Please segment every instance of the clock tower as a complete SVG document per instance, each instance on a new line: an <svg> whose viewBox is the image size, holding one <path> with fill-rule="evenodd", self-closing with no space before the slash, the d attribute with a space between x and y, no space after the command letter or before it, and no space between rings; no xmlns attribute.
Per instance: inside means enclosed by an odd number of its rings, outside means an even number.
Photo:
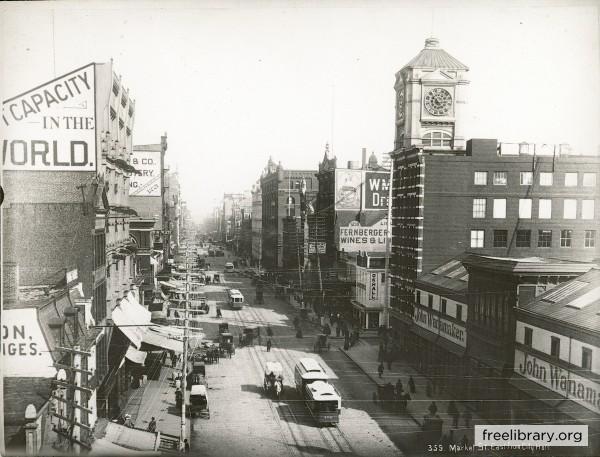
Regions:
<svg viewBox="0 0 600 457"><path fill-rule="evenodd" d="M435 38L428 38L425 42L425 48L396 74L396 80L394 88L396 92L395 123L395 150L414 146L434 150L465 150L465 143L463 129L464 115L463 111L466 101L466 87L469 83L465 76L470 69L439 47L439 41Z"/></svg>

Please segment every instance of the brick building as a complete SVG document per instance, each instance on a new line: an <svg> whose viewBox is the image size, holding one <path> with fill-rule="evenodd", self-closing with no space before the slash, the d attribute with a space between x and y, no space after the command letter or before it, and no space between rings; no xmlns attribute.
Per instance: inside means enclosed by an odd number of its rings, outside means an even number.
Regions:
<svg viewBox="0 0 600 457"><path fill-rule="evenodd" d="M251 239L252 256L251 261L252 265L259 267L261 266L262 252L262 196L260 184L260 180L252 186L252 206Z"/></svg>

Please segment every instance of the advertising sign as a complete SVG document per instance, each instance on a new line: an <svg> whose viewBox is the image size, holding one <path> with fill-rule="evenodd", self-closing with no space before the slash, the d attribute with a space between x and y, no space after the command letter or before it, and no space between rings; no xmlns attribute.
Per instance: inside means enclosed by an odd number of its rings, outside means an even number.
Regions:
<svg viewBox="0 0 600 457"><path fill-rule="evenodd" d="M361 226L359 222L353 220L348 226L340 227L339 245L339 249L348 252L356 252L360 251L373 252L386 252L387 226L387 218L383 218L371 226Z"/></svg>
<svg viewBox="0 0 600 457"><path fill-rule="evenodd" d="M516 373L561 395L569 399L574 401L597 414L600 414L600 384L592 380L578 375L571 371L565 369L517 349L515 351L515 358L514 369Z"/></svg>
<svg viewBox="0 0 600 457"><path fill-rule="evenodd" d="M371 210L388 210L389 185L389 172L366 172L365 177L363 208Z"/></svg>
<svg viewBox="0 0 600 457"><path fill-rule="evenodd" d="M54 377L57 372L47 344L38 320L36 309L27 309L4 310L2 314L2 375L9 377L41 377L45 378Z"/></svg>
<svg viewBox="0 0 600 457"><path fill-rule="evenodd" d="M130 187L129 196L157 197L161 196L161 151L146 151L134 150L131 160L131 164L138 170L139 174L133 174L130 179Z"/></svg>
<svg viewBox="0 0 600 457"><path fill-rule="evenodd" d="M457 325L449 320L442 319L426 310L419 307L414 308L413 318L414 322L421 327L433 333L436 333L454 343L463 347L466 347L466 331L465 327Z"/></svg>
<svg viewBox="0 0 600 457"><path fill-rule="evenodd" d="M378 298L378 283L379 285L378 278L378 273L376 272L372 272L368 275L370 275L370 281L369 296L370 300L377 300Z"/></svg>
<svg viewBox="0 0 600 457"><path fill-rule="evenodd" d="M361 170L339 169L335 169L335 210L360 210L361 206L361 200L363 177L363 173Z"/></svg>
<svg viewBox="0 0 600 457"><path fill-rule="evenodd" d="M88 65L3 102L2 107L2 121L4 136L2 140L2 158L4 170L52 171L83 171L94 172L96 167L95 64Z"/></svg>

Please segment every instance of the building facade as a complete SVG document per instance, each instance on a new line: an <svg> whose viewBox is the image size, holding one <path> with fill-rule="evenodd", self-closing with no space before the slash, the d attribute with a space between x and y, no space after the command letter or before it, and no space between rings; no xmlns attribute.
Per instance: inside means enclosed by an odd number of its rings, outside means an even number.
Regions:
<svg viewBox="0 0 600 457"><path fill-rule="evenodd" d="M252 234L252 253L251 264L259 268L261 267L262 253L262 196L260 184L260 180L254 184L252 191L252 220L251 224Z"/></svg>

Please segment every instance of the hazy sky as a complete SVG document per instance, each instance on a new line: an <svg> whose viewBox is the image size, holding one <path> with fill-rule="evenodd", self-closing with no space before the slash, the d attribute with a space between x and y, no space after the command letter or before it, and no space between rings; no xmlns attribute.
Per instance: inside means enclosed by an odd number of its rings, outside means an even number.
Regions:
<svg viewBox="0 0 600 457"><path fill-rule="evenodd" d="M270 156L287 168L317 169L326 143L331 142L339 164L360 159L362 146L381 155L394 148L394 73L419 52L430 34L439 38L441 47L470 67L469 105L465 125L466 137L498 138L504 140L572 144L578 153L599 153L600 133L599 15L596 2L426 2L288 1L248 2L104 2L3 4L0 28L3 99L11 96L86 64L114 59L115 67L136 100L134 144L159 143L162 132L168 132L168 162L178 166L185 198L194 215L206 213L225 193L250 189Z"/></svg>

